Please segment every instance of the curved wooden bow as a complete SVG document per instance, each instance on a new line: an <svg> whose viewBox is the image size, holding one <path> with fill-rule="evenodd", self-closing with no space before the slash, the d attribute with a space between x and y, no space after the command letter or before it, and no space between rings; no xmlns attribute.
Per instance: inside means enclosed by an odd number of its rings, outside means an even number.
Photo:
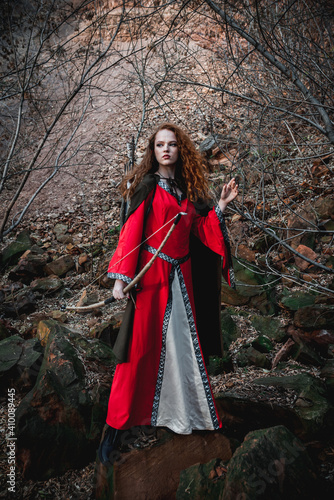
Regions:
<svg viewBox="0 0 334 500"><path fill-rule="evenodd" d="M124 294L128 293L140 280L144 275L150 268L159 254L174 230L176 226L180 220L182 215L187 215L183 212L179 212L175 217L174 221L171 227L156 252L147 264L143 268L133 280L122 290ZM71 306L62 306L61 310L68 310L80 312L86 312L103 307L116 301L116 299L112 296L102 301L86 306L79 307Z"/></svg>

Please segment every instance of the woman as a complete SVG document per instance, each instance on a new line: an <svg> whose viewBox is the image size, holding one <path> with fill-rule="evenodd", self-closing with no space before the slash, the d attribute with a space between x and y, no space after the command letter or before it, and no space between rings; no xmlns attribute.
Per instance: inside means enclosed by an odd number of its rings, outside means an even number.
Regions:
<svg viewBox="0 0 334 500"><path fill-rule="evenodd" d="M127 220L121 232L117 249L110 262L108 276L116 279L112 295L117 299L124 298L123 289L153 256L172 224L177 214L182 213L181 219L152 266L142 278L136 291L134 312L131 320L132 334L126 349L126 360L117 366L112 385L108 409L106 432L99 449L101 463L107 464L111 453L115 447L121 431L137 425L165 426L177 433L188 434L194 430L217 429L221 427L211 390L196 327L196 319L189 248L191 232L216 254L223 257L223 275L230 285L232 276L226 229L223 218L224 209L239 193L234 178L223 188L218 205L210 210L203 216L196 212L195 203L206 206L203 201L208 199L208 187L204 175L201 156L186 133L175 125L167 123L161 125L151 137L141 164L123 180L122 187L123 195L128 194L131 200Z"/></svg>

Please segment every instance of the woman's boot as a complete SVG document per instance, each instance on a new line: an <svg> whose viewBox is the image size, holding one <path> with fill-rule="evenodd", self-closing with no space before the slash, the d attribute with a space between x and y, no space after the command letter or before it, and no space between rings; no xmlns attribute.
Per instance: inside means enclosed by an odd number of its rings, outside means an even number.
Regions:
<svg viewBox="0 0 334 500"><path fill-rule="evenodd" d="M120 436L122 432L121 430L115 429L106 424L104 435L99 447L98 451L98 455L100 462L104 465L110 465L116 460L112 460L111 455L113 451L115 451L118 445Z"/></svg>

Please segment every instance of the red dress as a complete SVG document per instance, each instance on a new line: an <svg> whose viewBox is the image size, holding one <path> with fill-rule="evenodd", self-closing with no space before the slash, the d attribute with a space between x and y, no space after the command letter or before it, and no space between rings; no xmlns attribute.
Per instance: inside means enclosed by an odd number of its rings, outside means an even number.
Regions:
<svg viewBox="0 0 334 500"><path fill-rule="evenodd" d="M173 218L180 212L185 212L159 256L140 282L136 296L136 305L133 322L133 333L130 341L127 362L117 365L112 385L108 408L107 424L117 429L126 429L138 425L166 426L178 434L190 434L193 430L218 429L221 425L216 409L197 334L189 250L189 237L191 231L206 245L226 260L227 254L221 223L222 215L218 207L212 209L205 218L197 215L192 202L175 196L164 181L158 182L151 205L152 191L130 216L121 231L118 246L109 266L108 276L129 283L138 271L150 260L173 223ZM147 242L140 247L144 233L144 239L151 235ZM168 223L163 229L158 229ZM229 282L228 271L226 275Z"/></svg>

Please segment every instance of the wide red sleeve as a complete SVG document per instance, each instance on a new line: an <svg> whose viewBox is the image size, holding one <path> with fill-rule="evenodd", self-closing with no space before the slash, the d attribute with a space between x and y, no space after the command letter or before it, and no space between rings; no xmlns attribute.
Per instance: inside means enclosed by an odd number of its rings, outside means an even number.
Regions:
<svg viewBox="0 0 334 500"><path fill-rule="evenodd" d="M108 277L116 279L120 279L127 283L129 283L135 277L140 250L140 246L142 242L145 216L149 200L147 197L129 217L123 226L121 231L117 248L109 264L108 271Z"/></svg>
<svg viewBox="0 0 334 500"><path fill-rule="evenodd" d="M222 256L222 273L227 283L231 286L235 287L234 273L233 271L231 253L229 239L223 214L217 204L215 207L210 210L206 216L203 216L196 214L192 224L192 232L208 247L214 252Z"/></svg>

